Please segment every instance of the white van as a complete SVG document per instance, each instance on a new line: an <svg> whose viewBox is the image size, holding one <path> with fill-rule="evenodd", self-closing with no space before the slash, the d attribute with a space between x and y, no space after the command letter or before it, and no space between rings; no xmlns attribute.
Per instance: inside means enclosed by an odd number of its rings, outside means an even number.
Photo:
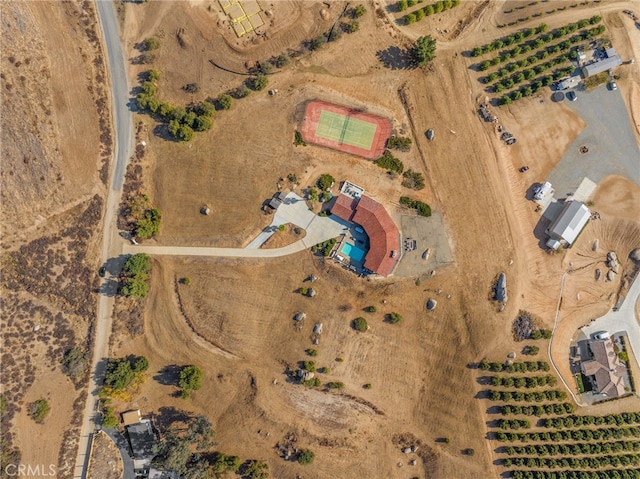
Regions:
<svg viewBox="0 0 640 479"><path fill-rule="evenodd" d="M609 339L610 337L610 333L605 331L599 331L601 332L594 333L593 337L597 340L602 340Z"/></svg>

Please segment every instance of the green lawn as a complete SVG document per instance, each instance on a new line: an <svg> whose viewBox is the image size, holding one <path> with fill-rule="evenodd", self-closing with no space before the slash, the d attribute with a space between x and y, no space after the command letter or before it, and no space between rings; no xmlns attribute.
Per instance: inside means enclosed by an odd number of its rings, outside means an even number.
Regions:
<svg viewBox="0 0 640 479"><path fill-rule="evenodd" d="M321 113L316 132L317 136L345 144L365 149L370 149L372 144L377 127L376 124L328 111L324 110Z"/></svg>

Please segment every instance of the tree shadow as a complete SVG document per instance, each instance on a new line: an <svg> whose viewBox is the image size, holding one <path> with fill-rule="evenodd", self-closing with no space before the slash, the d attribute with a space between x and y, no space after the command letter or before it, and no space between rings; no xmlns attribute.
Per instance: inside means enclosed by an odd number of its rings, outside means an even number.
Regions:
<svg viewBox="0 0 640 479"><path fill-rule="evenodd" d="M493 376L481 376L476 379L476 380L478 384L483 385L491 385L492 377Z"/></svg>
<svg viewBox="0 0 640 479"><path fill-rule="evenodd" d="M173 364L172 365L168 365L161 369L153 378L157 382L162 385L171 386L178 386L179 375L183 367Z"/></svg>
<svg viewBox="0 0 640 479"><path fill-rule="evenodd" d="M175 423L187 423L191 417L187 412L180 410L172 406L165 406L159 408L157 413L154 417L154 421L160 430L166 431Z"/></svg>
<svg viewBox="0 0 640 479"><path fill-rule="evenodd" d="M381 63L387 68L393 70L406 70L415 69L415 65L408 51L397 46L391 46L385 50L380 50L376 52L376 56Z"/></svg>
<svg viewBox="0 0 640 479"><path fill-rule="evenodd" d="M467 363L466 367L469 369L479 369L479 363L473 362L469 362L471 363Z"/></svg>
<svg viewBox="0 0 640 479"><path fill-rule="evenodd" d="M489 397L489 391L487 390L480 390L482 391L478 391L474 397L476 399L488 399Z"/></svg>
<svg viewBox="0 0 640 479"><path fill-rule="evenodd" d="M486 410L487 414L501 414L502 412L501 406L495 405L493 406L491 406Z"/></svg>
<svg viewBox="0 0 640 479"><path fill-rule="evenodd" d="M168 125L164 124L165 123L160 123L154 127L153 132L154 135L166 141L177 143L181 141L175 137L169 132Z"/></svg>

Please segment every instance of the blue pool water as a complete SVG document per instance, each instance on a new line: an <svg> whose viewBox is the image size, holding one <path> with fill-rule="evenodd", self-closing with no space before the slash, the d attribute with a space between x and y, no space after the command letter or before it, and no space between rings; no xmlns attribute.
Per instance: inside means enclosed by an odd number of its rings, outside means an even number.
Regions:
<svg viewBox="0 0 640 479"><path fill-rule="evenodd" d="M341 250L344 254L348 256L355 261L360 262L365 255L365 251L349 243L344 243Z"/></svg>

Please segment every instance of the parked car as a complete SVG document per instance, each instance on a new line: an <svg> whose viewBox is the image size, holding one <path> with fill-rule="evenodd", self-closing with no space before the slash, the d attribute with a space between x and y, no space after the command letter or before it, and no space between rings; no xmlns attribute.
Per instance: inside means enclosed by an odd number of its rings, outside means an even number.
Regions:
<svg viewBox="0 0 640 479"><path fill-rule="evenodd" d="M602 340L607 339L610 337L610 333L606 331L599 331L593 335L594 339L598 340Z"/></svg>
<svg viewBox="0 0 640 479"><path fill-rule="evenodd" d="M577 96L575 92L571 91L567 93L566 96L569 101L575 101L577 98Z"/></svg>
<svg viewBox="0 0 640 479"><path fill-rule="evenodd" d="M613 79L610 83L610 89L613 91L617 90L617 83Z"/></svg>
<svg viewBox="0 0 640 479"><path fill-rule="evenodd" d="M104 266L99 269L99 276L103 278L104 278L106 273L106 269Z"/></svg>

